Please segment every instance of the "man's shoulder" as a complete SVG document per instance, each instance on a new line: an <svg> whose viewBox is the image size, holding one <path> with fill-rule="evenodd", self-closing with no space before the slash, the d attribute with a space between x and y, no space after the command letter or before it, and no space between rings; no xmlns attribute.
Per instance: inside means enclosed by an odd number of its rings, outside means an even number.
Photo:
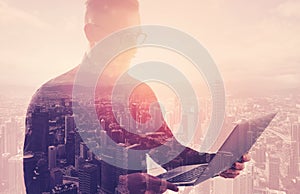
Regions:
<svg viewBox="0 0 300 194"><path fill-rule="evenodd" d="M65 85L73 85L75 78L77 72L79 67L77 65L76 67L70 70L65 73L58 76L52 79L45 83L42 87L55 87Z"/></svg>
<svg viewBox="0 0 300 194"><path fill-rule="evenodd" d="M53 101L67 98L71 98L73 85L76 74L78 67L76 67L71 70L50 80L42 85L35 93L32 98L31 101L30 105L36 105L40 104L40 105L50 102L48 101Z"/></svg>

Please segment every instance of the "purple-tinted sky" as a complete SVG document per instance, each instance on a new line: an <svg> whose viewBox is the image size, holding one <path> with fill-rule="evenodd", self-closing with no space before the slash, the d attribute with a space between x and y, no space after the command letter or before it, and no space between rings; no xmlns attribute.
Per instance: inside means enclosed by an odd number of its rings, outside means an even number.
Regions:
<svg viewBox="0 0 300 194"><path fill-rule="evenodd" d="M193 0L182 1L166 0L140 0L140 10L143 24L159 24L171 26L187 32L194 36L208 49L218 65L228 88L249 88L263 90L270 87L279 90L286 88L295 88L300 86L300 14L300 0L268 0L264 1L230 0L205 1ZM0 69L2 74L0 78L0 85L8 83L20 85L30 85L37 86L53 77L58 75L79 64L87 47L87 43L84 36L83 30L84 0L74 1L69 0L63 1L54 0L50 1L42 1L0 0L0 51L1 55L0 62Z"/></svg>

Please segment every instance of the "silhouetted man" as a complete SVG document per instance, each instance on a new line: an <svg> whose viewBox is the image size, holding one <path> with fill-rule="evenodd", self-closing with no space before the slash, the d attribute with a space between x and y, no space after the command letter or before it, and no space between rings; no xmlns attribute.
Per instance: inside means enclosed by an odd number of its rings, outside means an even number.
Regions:
<svg viewBox="0 0 300 194"><path fill-rule="evenodd" d="M168 141L173 141L176 149L183 151L168 162L160 165L166 169L171 169L181 165L205 163L209 162L213 155L198 152L182 145L176 140L164 121L160 128L150 131L161 135L157 137L142 128L137 134L138 127L128 128L124 127L112 112L110 101L113 87L120 73L129 67L130 60L134 55L134 50L125 53L110 63L101 76L97 86L95 103L97 110L98 120L93 122L99 122L102 127L102 131L96 131L89 129L83 129L75 127L73 115L73 109L77 104L72 99L72 92L78 67L47 82L39 89L33 97L28 110L26 122L26 137L24 145L24 153L28 157L24 157L24 176L27 193L41 193L52 189L46 181L50 181L62 184L61 174L67 177L79 177L79 191L83 193L113 193L118 192L139 194L140 193L162 193L169 189L178 192L176 185L147 174L147 167L145 163L145 156L136 156L136 161L130 160L141 167L136 170L124 169L106 162L102 157L116 156L107 144L103 143L103 137L108 136L118 145L137 150L150 150L162 145ZM91 49L100 41L112 33L124 28L140 24L138 0L87 0L86 5L86 13L84 30ZM129 100L130 108L129 113L137 123L147 123L151 117L150 105L158 101L153 92L146 84L141 83L132 93ZM107 145L106 152L100 158L91 152L81 138L82 134L98 146ZM242 163L236 163L232 168L220 174L227 178L235 178L244 167L243 162L249 160L249 155L244 155ZM50 154L48 150L48 146L55 146L54 151L57 157L51 158L56 162L46 169L47 163L41 162L55 156ZM164 146L164 153L147 153L160 164L159 157L168 154L172 148ZM90 127L94 125L84 118L80 118ZM97 142L97 136L102 138L101 143ZM120 110L123 105L120 101ZM130 77L129 80L137 81ZM98 172L93 174L94 170Z"/></svg>

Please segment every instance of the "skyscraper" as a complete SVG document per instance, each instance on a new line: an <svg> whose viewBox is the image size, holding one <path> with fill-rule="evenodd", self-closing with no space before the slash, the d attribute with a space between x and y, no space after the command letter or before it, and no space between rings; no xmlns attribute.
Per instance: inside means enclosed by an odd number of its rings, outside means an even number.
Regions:
<svg viewBox="0 0 300 194"><path fill-rule="evenodd" d="M47 142L49 130L49 113L47 112L36 111L34 112L33 112L31 117L32 119L32 126L31 131L32 129L31 139L39 139L42 141L36 141L36 144L35 142L34 147L30 147L32 146L32 144L27 145L30 146L27 148L25 148L25 152L28 150L34 152L43 152L47 153L48 142Z"/></svg>
<svg viewBox="0 0 300 194"><path fill-rule="evenodd" d="M8 168L8 171L9 173L5 175L8 176L8 184L9 182L8 188L10 189L9 192L10 193L16 193L20 194L24 193L23 190L22 183L23 179L22 175L22 164L23 156L20 154L12 156L8 160L8 166L5 168Z"/></svg>
<svg viewBox="0 0 300 194"><path fill-rule="evenodd" d="M6 152L12 154L10 155L14 155L17 154L16 139L17 126L17 121L16 123L15 119L11 119L11 120L5 122L5 133L4 131L5 138Z"/></svg>
<svg viewBox="0 0 300 194"><path fill-rule="evenodd" d="M298 137L299 139L299 135L300 131L299 133L300 128L298 128L298 123L293 123L291 126L291 140L293 141L297 141L295 142L299 141Z"/></svg>
<svg viewBox="0 0 300 194"><path fill-rule="evenodd" d="M87 159L87 153L88 149L87 145L83 142L81 142L80 145L80 157L84 158L82 159Z"/></svg>
<svg viewBox="0 0 300 194"><path fill-rule="evenodd" d="M51 169L56 167L56 147L54 146L49 146L48 151L48 167L50 171Z"/></svg>
<svg viewBox="0 0 300 194"><path fill-rule="evenodd" d="M101 130L100 135L100 141L101 147L104 147L102 148L106 147L106 146L108 142L107 143L108 138L107 140L108 136L107 138L107 132L103 130Z"/></svg>
<svg viewBox="0 0 300 194"><path fill-rule="evenodd" d="M290 160L288 172L289 172L289 176L292 178L297 178L295 177L299 176L299 169L298 164L299 166L298 162L299 158L299 145L298 147L299 142L293 141L291 143L290 156Z"/></svg>
<svg viewBox="0 0 300 194"><path fill-rule="evenodd" d="M280 158L276 157L269 157L269 188L272 189L279 190L280 176Z"/></svg>
<svg viewBox="0 0 300 194"><path fill-rule="evenodd" d="M60 144L58 145L57 146L57 155L58 159L62 159L65 158L66 152L66 148L65 144Z"/></svg>
<svg viewBox="0 0 300 194"><path fill-rule="evenodd" d="M67 143L68 134L71 132L74 132L75 130L75 123L74 116L67 115L66 117L65 115L65 143Z"/></svg>
<svg viewBox="0 0 300 194"><path fill-rule="evenodd" d="M79 169L79 191L83 194L95 194L97 191L97 184L98 180L97 179L97 172L98 170L97 165L86 163Z"/></svg>
<svg viewBox="0 0 300 194"><path fill-rule="evenodd" d="M75 141L76 136L75 132L72 131L68 133L65 149L66 149L66 155L67 163L70 165L75 165L76 146L76 139Z"/></svg>

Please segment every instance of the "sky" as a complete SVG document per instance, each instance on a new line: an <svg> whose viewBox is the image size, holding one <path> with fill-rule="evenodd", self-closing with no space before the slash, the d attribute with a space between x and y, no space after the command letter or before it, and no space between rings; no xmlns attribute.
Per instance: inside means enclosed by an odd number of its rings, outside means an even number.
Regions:
<svg viewBox="0 0 300 194"><path fill-rule="evenodd" d="M283 91L300 87L300 14L300 0L266 0L262 1L256 0L251 1L245 0L217 0L213 1L197 0L176 1L172 0L140 0L140 11L142 24L154 24L170 26L188 33L197 39L209 52L217 64L225 83L225 87L238 93L248 91L266 91L266 88L278 91ZM0 87L10 86L30 86L36 88L50 79L59 75L74 67L80 63L88 46L83 30L84 1L64 0L40 1L0 0Z"/></svg>

